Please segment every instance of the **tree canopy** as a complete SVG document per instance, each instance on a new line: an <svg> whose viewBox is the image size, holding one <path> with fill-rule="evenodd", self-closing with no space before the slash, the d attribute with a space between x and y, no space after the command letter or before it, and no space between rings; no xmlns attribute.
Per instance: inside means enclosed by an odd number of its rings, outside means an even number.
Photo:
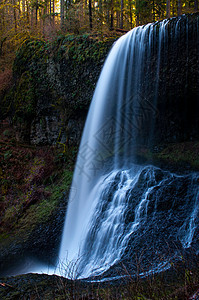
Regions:
<svg viewBox="0 0 199 300"><path fill-rule="evenodd" d="M107 32L110 30L115 30L123 32L127 31L137 26L150 22L158 21L167 17L173 17L185 13L190 13L198 11L198 0L96 0L7 0L0 0L0 56L2 55L5 43L7 45L7 49L18 46L25 40L30 37L41 37L49 39L60 33L82 33L90 31Z"/></svg>

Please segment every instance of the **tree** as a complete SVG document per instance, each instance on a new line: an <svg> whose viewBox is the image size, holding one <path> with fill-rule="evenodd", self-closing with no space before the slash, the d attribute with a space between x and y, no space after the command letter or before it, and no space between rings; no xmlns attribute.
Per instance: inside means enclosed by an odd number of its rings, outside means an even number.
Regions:
<svg viewBox="0 0 199 300"><path fill-rule="evenodd" d="M61 29L64 30L64 0L60 0L60 13L61 25Z"/></svg>
<svg viewBox="0 0 199 300"><path fill-rule="evenodd" d="M139 26L140 24L140 0L136 0L136 26Z"/></svg>
<svg viewBox="0 0 199 300"><path fill-rule="evenodd" d="M178 0L178 6L177 13L179 17L182 13L182 4L181 0Z"/></svg>
<svg viewBox="0 0 199 300"><path fill-rule="evenodd" d="M124 2L125 1L121 0L121 9L120 22L120 28L123 29L123 12L124 6Z"/></svg>
<svg viewBox="0 0 199 300"><path fill-rule="evenodd" d="M18 45L29 36L50 37L53 30L56 32L56 25L64 32L70 32L77 33L84 30L104 30L102 28L124 32L131 29L136 26L172 17L184 13L198 11L198 0L165 0L79 0L0 0L0 42L3 41L3 48L6 49L6 45L12 40L13 45ZM5 41L3 37L7 37Z"/></svg>
<svg viewBox="0 0 199 300"><path fill-rule="evenodd" d="M194 0L194 11L197 12L198 10L198 0Z"/></svg>
<svg viewBox="0 0 199 300"><path fill-rule="evenodd" d="M93 25L92 18L92 0L89 0L89 21L90 29L92 30Z"/></svg>
<svg viewBox="0 0 199 300"><path fill-rule="evenodd" d="M170 18L170 0L167 0L166 5L166 17L169 18Z"/></svg>

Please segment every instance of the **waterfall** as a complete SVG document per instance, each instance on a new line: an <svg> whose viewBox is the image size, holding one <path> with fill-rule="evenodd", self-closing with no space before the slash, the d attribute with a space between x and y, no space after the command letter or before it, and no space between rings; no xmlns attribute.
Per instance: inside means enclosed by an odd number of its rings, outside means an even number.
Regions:
<svg viewBox="0 0 199 300"><path fill-rule="evenodd" d="M199 74L198 70L199 52L199 14L193 16L183 16L135 28L117 40L113 46L106 60L96 87L87 118L81 141L72 183L58 258L55 266L47 266L31 257L24 259L23 266L19 264L5 274L14 275L32 272L39 273L58 274L70 278L87 278L97 280L106 280L126 276L126 274L143 276L168 269L176 261L189 254L199 255L199 172L174 173L145 162L140 158L146 149L155 151L158 144L190 139L198 139L198 92Z"/></svg>
<svg viewBox="0 0 199 300"><path fill-rule="evenodd" d="M156 127L156 122L159 113L158 108L160 65L167 63L168 47L176 49L180 38L182 22L188 22L185 17L175 22L171 19L135 28L122 37L115 43L106 60L95 90L85 126L77 159L63 233L58 262L61 268L74 263L76 276L82 278L99 275L105 272L111 276L108 270L123 261L133 273L138 269L135 264L136 256L143 256L142 271L161 270L169 266L169 262L177 256L177 244L188 249L194 242L194 238L198 232L199 198L198 173L180 176L150 165L146 166L138 164L136 158L143 145L151 145L154 139ZM63 270L66 276L70 277L69 270ZM199 246L195 241L195 248Z"/></svg>

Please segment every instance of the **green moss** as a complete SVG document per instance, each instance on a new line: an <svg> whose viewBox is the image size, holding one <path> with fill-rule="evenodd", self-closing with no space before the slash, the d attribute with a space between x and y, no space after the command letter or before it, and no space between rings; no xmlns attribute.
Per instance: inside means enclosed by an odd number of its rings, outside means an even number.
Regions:
<svg viewBox="0 0 199 300"><path fill-rule="evenodd" d="M72 61L74 61L78 64L87 61L93 61L97 62L104 58L106 55L111 46L116 39L116 37L105 38L104 40L99 40L95 38L88 34L84 34L86 35L72 35L64 36L60 38L54 43L53 48L56 49L54 58L57 62L58 61L63 58L68 59Z"/></svg>
<svg viewBox="0 0 199 300"><path fill-rule="evenodd" d="M6 118L8 114L9 114L12 109L13 105L13 101L15 90L15 89L13 86L6 94L1 103L1 113L4 118Z"/></svg>
<svg viewBox="0 0 199 300"><path fill-rule="evenodd" d="M36 104L34 88L34 82L30 72L25 72L21 77L15 93L14 101L15 115L16 118L28 119L32 117L35 113L35 108L36 110L35 104Z"/></svg>
<svg viewBox="0 0 199 300"><path fill-rule="evenodd" d="M58 212L60 205L60 200L61 202L66 193L68 194L69 190L72 180L72 172L65 168L62 173L58 174L60 179L50 185L44 189L44 194L46 197L39 200L33 204L30 203L29 207L24 210L24 204L28 201L27 197L31 195L27 194L21 194L20 199L21 199L19 204L8 207L2 220L1 232L0 237L1 247L5 248L14 242L19 241L19 243L27 241L31 236L32 232L41 226L45 226ZM38 188L35 186L36 190Z"/></svg>
<svg viewBox="0 0 199 300"><path fill-rule="evenodd" d="M182 162L188 164L193 168L199 170L199 142L185 142L183 143L179 143L171 144L164 148L161 152L156 155L158 159L161 159L170 162L178 163Z"/></svg>
<svg viewBox="0 0 199 300"><path fill-rule="evenodd" d="M63 196L63 192L67 191L69 189L72 182L72 180L73 172L66 169L63 171L62 177L59 183L60 184L54 184L46 188L46 190L51 192L51 196L50 198L54 201L58 200L59 198Z"/></svg>
<svg viewBox="0 0 199 300"><path fill-rule="evenodd" d="M82 35L72 35L60 36L54 42L50 43L38 39L34 40L32 39L25 41L17 52L13 67L13 75L15 79L15 84L3 99L2 111L4 115L11 113L16 123L20 122L22 123L27 120L31 123L35 116L37 111L37 104L39 99L46 99L46 103L49 102L52 108L56 109L57 105L57 99L62 99L60 106L60 111L64 112L72 110L75 115L78 109L84 110L88 108L101 67L106 56L116 37L103 38L103 40L95 36L86 34ZM55 61L54 69L49 68L49 61ZM58 76L55 81L51 78ZM96 68L91 68L94 63Z"/></svg>
<svg viewBox="0 0 199 300"><path fill-rule="evenodd" d="M49 45L48 43L42 40L36 39L37 40L30 39L25 42L19 49L16 54L16 57L13 66L13 74L18 77L19 77L25 72L33 67L33 62L38 61L41 59L44 60L47 56L47 52Z"/></svg>
<svg viewBox="0 0 199 300"><path fill-rule="evenodd" d="M7 233L4 233L0 234L0 243L1 243L8 239L9 238L9 234Z"/></svg>
<svg viewBox="0 0 199 300"><path fill-rule="evenodd" d="M19 220L17 227L19 227L19 230L26 230L30 228L31 228L31 231L34 227L34 226L47 221L49 217L56 208L57 204L58 204L57 201L52 201L52 199L47 199L49 200L43 199L39 204L31 205L31 206L27 211L25 215Z"/></svg>
<svg viewBox="0 0 199 300"><path fill-rule="evenodd" d="M21 76L17 82L17 84L11 88L11 89L8 93L4 98L2 102L2 114L6 116L7 115L11 113L12 113L13 119L15 121L19 121L23 122L25 120L31 120L34 116L36 112L36 96L37 96L35 92L35 81L33 76L30 71L25 71Z"/></svg>
<svg viewBox="0 0 199 300"><path fill-rule="evenodd" d="M177 170L179 169L183 171L187 170L198 171L199 169L199 142L189 142L173 143L165 145L156 145L155 149L143 148L136 150L135 153L140 163L150 163L158 165L161 167L167 166Z"/></svg>
<svg viewBox="0 0 199 300"><path fill-rule="evenodd" d="M7 209L4 216L3 221L7 223L13 224L13 223L15 220L16 222L15 217L18 213L20 209L20 205L15 205L17 206L12 206Z"/></svg>
<svg viewBox="0 0 199 300"><path fill-rule="evenodd" d="M42 200L38 203L31 205L24 215L20 218L17 224L15 229L17 229L20 233L20 235L22 231L28 232L30 234L29 230L33 230L36 225L47 222L51 215L55 212L58 207L60 199L63 197L65 192L69 190L71 184L72 178L72 172L66 169L65 169L62 176L60 181L45 188L45 190L51 195L47 198Z"/></svg>

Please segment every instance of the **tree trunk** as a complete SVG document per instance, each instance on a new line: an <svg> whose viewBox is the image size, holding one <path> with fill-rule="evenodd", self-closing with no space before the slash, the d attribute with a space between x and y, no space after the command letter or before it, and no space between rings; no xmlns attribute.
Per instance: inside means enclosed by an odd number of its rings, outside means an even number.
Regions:
<svg viewBox="0 0 199 300"><path fill-rule="evenodd" d="M140 13L139 0L136 0L136 26L139 26L140 24Z"/></svg>
<svg viewBox="0 0 199 300"><path fill-rule="evenodd" d="M172 17L176 16L175 15L175 0L172 0Z"/></svg>
<svg viewBox="0 0 199 300"><path fill-rule="evenodd" d="M166 18L170 18L170 0L167 0L166 5Z"/></svg>
<svg viewBox="0 0 199 300"><path fill-rule="evenodd" d="M113 15L113 10L112 8L111 15L111 22L110 27L112 31L113 28L113 18L114 20Z"/></svg>
<svg viewBox="0 0 199 300"><path fill-rule="evenodd" d="M111 14L110 27L111 31L113 28L113 0L111 0Z"/></svg>
<svg viewBox="0 0 199 300"><path fill-rule="evenodd" d="M106 17L107 23L109 26L110 20L110 13L108 8L107 10L107 16Z"/></svg>
<svg viewBox="0 0 199 300"><path fill-rule="evenodd" d="M99 0L99 12L100 26L102 29L103 21L103 5L102 0Z"/></svg>
<svg viewBox="0 0 199 300"><path fill-rule="evenodd" d="M29 5L28 0L26 0L26 17L28 25L30 22L29 9Z"/></svg>
<svg viewBox="0 0 199 300"><path fill-rule="evenodd" d="M53 7L52 8L53 16L53 26L55 23L55 0L51 0L53 1L53 5L52 3Z"/></svg>
<svg viewBox="0 0 199 300"><path fill-rule="evenodd" d="M133 26L132 22L133 24L132 8L132 5L131 0L129 0L129 12L130 22L130 26L131 30Z"/></svg>
<svg viewBox="0 0 199 300"><path fill-rule="evenodd" d="M25 4L25 0L22 0L22 12L24 13L26 11Z"/></svg>
<svg viewBox="0 0 199 300"><path fill-rule="evenodd" d="M64 30L64 0L60 0L60 11L61 25L61 30Z"/></svg>
<svg viewBox="0 0 199 300"><path fill-rule="evenodd" d="M155 9L155 1L153 0L153 22L155 22L155 14L156 16Z"/></svg>
<svg viewBox="0 0 199 300"><path fill-rule="evenodd" d="M3 31L5 27L4 24L5 26L5 10L4 6L1 10L0 15L0 30L2 30Z"/></svg>
<svg viewBox="0 0 199 300"><path fill-rule="evenodd" d="M121 0L121 13L120 17L121 15L120 24L120 29L123 29L123 13L124 5L123 0Z"/></svg>
<svg viewBox="0 0 199 300"><path fill-rule="evenodd" d="M197 12L198 10L198 0L194 0L194 11Z"/></svg>
<svg viewBox="0 0 199 300"><path fill-rule="evenodd" d="M49 7L50 21L50 25L52 22L52 4L51 0L49 0Z"/></svg>
<svg viewBox="0 0 199 300"><path fill-rule="evenodd" d="M116 15L116 27L119 28L120 26L120 14L117 10Z"/></svg>
<svg viewBox="0 0 199 300"><path fill-rule="evenodd" d="M89 21L90 29L92 30L93 25L92 22L92 0L89 0Z"/></svg>
<svg viewBox="0 0 199 300"><path fill-rule="evenodd" d="M21 2L22 1L18 0L18 14L20 17L21 13Z"/></svg>
<svg viewBox="0 0 199 300"><path fill-rule="evenodd" d="M46 22L45 18L46 20L46 15L48 12L47 0L46 2L45 0L45 4L43 8L42 9L42 16L43 14L42 23L42 28L43 34L45 37L45 20Z"/></svg>
<svg viewBox="0 0 199 300"><path fill-rule="evenodd" d="M15 29L15 33L17 30L17 23L16 10L15 6L16 6L15 0L13 0L12 5L13 3L13 13L14 21Z"/></svg>
<svg viewBox="0 0 199 300"><path fill-rule="evenodd" d="M100 16L101 16L103 12L102 9L102 0L99 0L99 10Z"/></svg>
<svg viewBox="0 0 199 300"><path fill-rule="evenodd" d="M35 15L35 23L37 27L38 15L38 0L36 2Z"/></svg>
<svg viewBox="0 0 199 300"><path fill-rule="evenodd" d="M182 4L181 0L178 0L178 15L179 17L182 13Z"/></svg>

